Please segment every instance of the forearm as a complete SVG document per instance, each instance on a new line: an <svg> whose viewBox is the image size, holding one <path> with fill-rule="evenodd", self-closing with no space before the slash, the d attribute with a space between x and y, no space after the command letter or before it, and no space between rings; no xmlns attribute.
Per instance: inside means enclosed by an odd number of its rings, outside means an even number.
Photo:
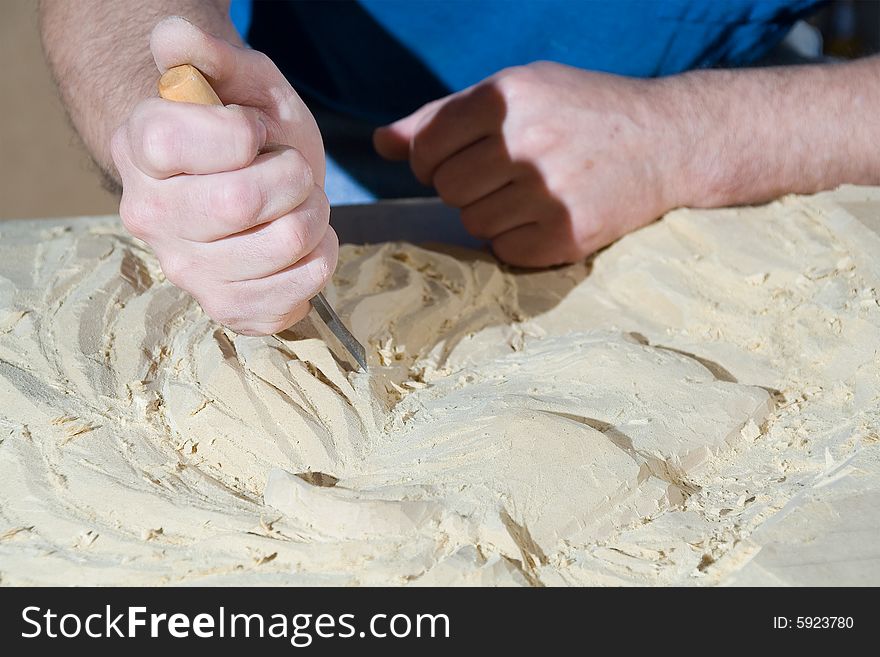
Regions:
<svg viewBox="0 0 880 657"><path fill-rule="evenodd" d="M207 31L235 43L241 42L228 16L228 0L154 0L147 2L132 0L40 0L41 30L45 51L65 105L73 123L98 165L110 178L118 183L119 178L110 154L111 135L140 100L155 95L158 74L149 49L149 35L156 23L167 15L180 15Z"/></svg>
<svg viewBox="0 0 880 657"><path fill-rule="evenodd" d="M665 88L671 109L670 121L678 121L678 129L668 133L686 136L675 150L680 158L679 197L680 205L709 206L745 204L765 201L786 193L811 193L846 183L880 185L880 56L842 64L725 71L702 71L657 81Z"/></svg>

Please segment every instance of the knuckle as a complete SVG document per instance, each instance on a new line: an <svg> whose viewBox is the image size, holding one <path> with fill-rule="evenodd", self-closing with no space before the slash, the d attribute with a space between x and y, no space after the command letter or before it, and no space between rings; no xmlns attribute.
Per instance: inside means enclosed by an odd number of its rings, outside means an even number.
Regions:
<svg viewBox="0 0 880 657"><path fill-rule="evenodd" d="M167 280L177 287L192 292L193 274L194 268L190 260L181 254L165 254L160 256L160 266Z"/></svg>
<svg viewBox="0 0 880 657"><path fill-rule="evenodd" d="M318 195L315 200L316 206L316 210L319 220L319 225L325 229L329 224L331 208L329 199L323 189L318 188L314 188L314 194Z"/></svg>
<svg viewBox="0 0 880 657"><path fill-rule="evenodd" d="M308 269L311 281L310 290L321 290L328 283L332 276L335 265L335 259L326 255L322 255L315 259L310 265Z"/></svg>
<svg viewBox="0 0 880 657"><path fill-rule="evenodd" d="M532 85L535 77L534 72L525 66L514 66L502 70L493 77L492 82L494 89L505 99L510 100L521 97L531 92Z"/></svg>
<svg viewBox="0 0 880 657"><path fill-rule="evenodd" d="M442 166L435 171L433 178L433 184L438 194L445 203L454 207L459 207L461 203L460 185L456 182L456 176L448 167Z"/></svg>
<svg viewBox="0 0 880 657"><path fill-rule="evenodd" d="M151 199L150 203L134 200L132 193L124 191L120 204L119 212L123 225L130 234L139 239L146 241L153 235L158 214L155 210L155 206L151 209L150 204L158 205L159 201L151 196L146 197Z"/></svg>
<svg viewBox="0 0 880 657"><path fill-rule="evenodd" d="M417 179L424 184L431 184L432 173L430 162L430 149L424 131L420 131L413 139L410 154L410 165L413 172Z"/></svg>
<svg viewBox="0 0 880 657"><path fill-rule="evenodd" d="M305 251L307 238L302 227L298 221L293 220L289 220L279 223L271 248L276 249L287 257L291 261L303 256Z"/></svg>
<svg viewBox="0 0 880 657"><path fill-rule="evenodd" d="M461 208L466 205L469 199L466 198L461 191L454 187L443 189L436 187L438 195L445 204L453 208Z"/></svg>
<svg viewBox="0 0 880 657"><path fill-rule="evenodd" d="M258 153L262 145L260 136L255 126L241 107L230 107L231 119L228 128L230 142L233 146L233 168L242 168L251 163Z"/></svg>
<svg viewBox="0 0 880 657"><path fill-rule="evenodd" d="M180 159L180 150L181 142L178 127L172 122L164 121L152 117L144 119L141 129L141 153L144 161L148 166L157 171L164 172L174 171Z"/></svg>
<svg viewBox="0 0 880 657"><path fill-rule="evenodd" d="M211 296L198 296L196 298L203 311L213 320L228 327L228 324L224 321L225 317L225 314L216 299Z"/></svg>
<svg viewBox="0 0 880 657"><path fill-rule="evenodd" d="M226 181L221 185L214 185L210 188L208 202L208 210L209 218L219 220L231 225L233 229L242 230L251 225L256 221L264 204L261 188L243 179Z"/></svg>
<svg viewBox="0 0 880 657"><path fill-rule="evenodd" d="M297 149L291 148L282 152L281 163L283 167L283 183L282 188L290 194L292 207L296 207L307 199L314 186L314 175L311 167L305 157Z"/></svg>
<svg viewBox="0 0 880 657"><path fill-rule="evenodd" d="M334 233L331 241L325 242L315 256L304 269L304 273L307 279L309 292L321 290L330 281L336 268L338 251L338 241Z"/></svg>
<svg viewBox="0 0 880 657"><path fill-rule="evenodd" d="M272 73L278 72L277 67L271 57L259 50L249 50L248 53L253 58L255 67L266 71Z"/></svg>
<svg viewBox="0 0 880 657"><path fill-rule="evenodd" d="M462 223L466 231L471 235L479 239L488 239L490 236L487 232L485 224L480 214L466 208L461 211L460 215Z"/></svg>
<svg viewBox="0 0 880 657"><path fill-rule="evenodd" d="M483 108L491 107L497 104L504 104L504 94L503 90L507 84L504 80L506 75L505 71L501 71L477 85L470 91L469 96L474 104Z"/></svg>
<svg viewBox="0 0 880 657"><path fill-rule="evenodd" d="M317 238L325 233L329 221L330 207L322 193L320 200L310 201L310 207L304 207L275 221L267 232L267 238L264 248L264 256L291 264L296 262L308 255L310 246L314 244Z"/></svg>
<svg viewBox="0 0 880 657"><path fill-rule="evenodd" d="M497 258L503 262L513 265L520 265L524 264L522 260L519 256L519 251L510 239L496 239L491 242L492 247L492 251Z"/></svg>
<svg viewBox="0 0 880 657"><path fill-rule="evenodd" d="M517 132L516 138L511 145L511 154L517 158L523 157L532 158L545 154L559 146L562 138L560 131L546 122L533 122L525 126Z"/></svg>

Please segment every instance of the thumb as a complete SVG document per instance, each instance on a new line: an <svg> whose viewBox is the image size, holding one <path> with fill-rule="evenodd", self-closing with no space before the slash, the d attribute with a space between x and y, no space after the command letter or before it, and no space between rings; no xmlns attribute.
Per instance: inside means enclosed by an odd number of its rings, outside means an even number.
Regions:
<svg viewBox="0 0 880 657"><path fill-rule="evenodd" d="M154 27L150 37L150 48L160 74L177 65L191 64L213 80L219 81L229 76L234 67L234 50L242 50L219 38L209 34L180 16L171 16L163 19Z"/></svg>
<svg viewBox="0 0 880 657"><path fill-rule="evenodd" d="M224 105L240 105L261 110L267 119L268 142L294 146L302 152L310 164L316 180L323 181L325 169L323 143L314 117L269 57L255 50L238 46L208 33L181 17L171 16L160 21L153 29L150 39L150 48L160 74L177 65L192 64L204 74Z"/></svg>
<svg viewBox="0 0 880 657"><path fill-rule="evenodd" d="M150 48L160 74L178 65L190 64L196 67L205 75L224 104L236 104L260 107L271 104L271 100L266 97L265 89L275 87L281 75L269 59L252 50L236 46L221 38L211 35L182 17L173 16L162 19L153 29L150 39Z"/></svg>
<svg viewBox="0 0 880 657"><path fill-rule="evenodd" d="M382 157L391 160L404 160L409 158L411 144L419 129L439 108L444 98L426 104L411 114L392 123L378 128L373 132L373 143L376 150Z"/></svg>

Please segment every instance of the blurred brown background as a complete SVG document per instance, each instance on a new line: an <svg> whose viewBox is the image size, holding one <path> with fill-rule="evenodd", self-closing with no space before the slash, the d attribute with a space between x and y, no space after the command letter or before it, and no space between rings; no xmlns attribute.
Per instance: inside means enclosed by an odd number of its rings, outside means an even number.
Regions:
<svg viewBox="0 0 880 657"><path fill-rule="evenodd" d="M37 0L0 0L0 88L4 89L3 119L0 123L0 219L116 213L118 203L114 196L102 189L99 176L68 122L43 59L37 25Z"/></svg>
<svg viewBox="0 0 880 657"><path fill-rule="evenodd" d="M0 123L0 219L116 213L117 199L102 189L96 169L68 123L43 59L37 26L37 0L0 0L0 88L5 89L3 119ZM824 33L824 53L839 57L857 56L880 50L880 0L838 0L831 3L810 21Z"/></svg>

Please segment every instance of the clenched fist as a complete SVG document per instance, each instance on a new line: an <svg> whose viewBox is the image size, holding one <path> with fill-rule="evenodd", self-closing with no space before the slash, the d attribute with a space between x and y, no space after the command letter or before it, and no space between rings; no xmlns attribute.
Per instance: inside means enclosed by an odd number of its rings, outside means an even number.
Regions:
<svg viewBox="0 0 880 657"><path fill-rule="evenodd" d="M112 137L112 155L124 187L119 213L127 229L152 247L168 280L192 295L211 318L244 335L272 334L290 326L308 313L310 299L324 287L335 269L338 249L337 237L329 224L329 203L322 189L325 167L322 140L312 115L274 64L262 53L237 47L202 31L182 18L167 18L153 29L150 45L159 73L186 62L203 71L226 106L195 105L152 98L139 103Z"/></svg>
<svg viewBox="0 0 880 657"><path fill-rule="evenodd" d="M434 186L445 203L460 208L463 224L474 237L490 240L495 253L502 260L519 266L540 267L576 261L632 230L646 224L685 200L670 174L682 170L676 158L687 145L673 127L680 119L669 104L663 82L606 75L548 62L507 69L470 88L426 105L414 113L375 132L374 141L379 154L392 159L408 159L418 180Z"/></svg>

